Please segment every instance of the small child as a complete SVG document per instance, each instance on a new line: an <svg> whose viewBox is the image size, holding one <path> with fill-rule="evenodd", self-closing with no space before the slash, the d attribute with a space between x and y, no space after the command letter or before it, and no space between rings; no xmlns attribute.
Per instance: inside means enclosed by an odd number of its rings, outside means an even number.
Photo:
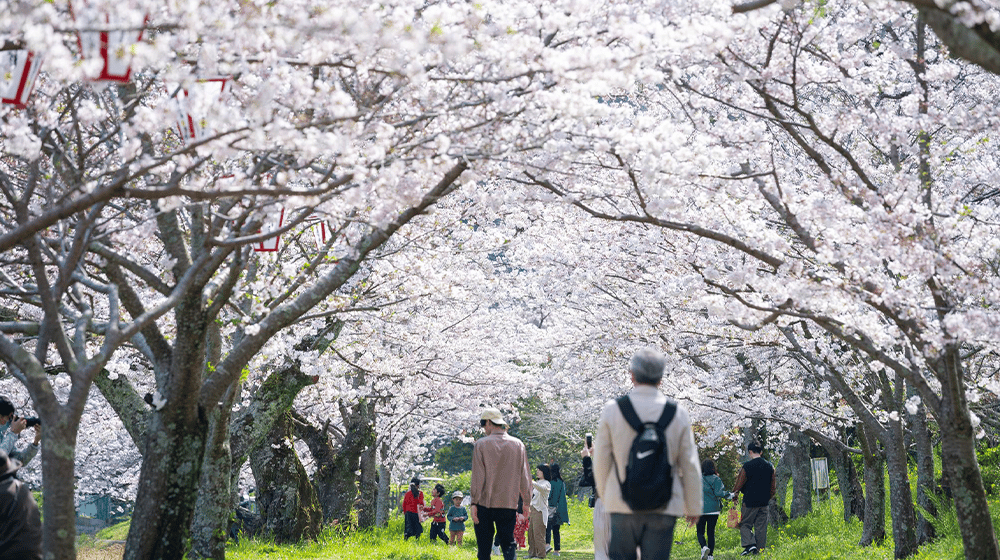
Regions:
<svg viewBox="0 0 1000 560"><path fill-rule="evenodd" d="M440 484L436 484L432 491L432 499L430 507L424 508L427 515L432 518L429 540L433 543L436 537L441 539L446 545L449 544L449 540L445 534L445 519L444 504L442 498L445 493L445 488Z"/></svg>
<svg viewBox="0 0 1000 560"><path fill-rule="evenodd" d="M462 500L464 496L461 491L457 491L452 494L452 504L447 514L447 518L449 522L450 544L461 546L465 529L465 522L468 516L466 508L461 505Z"/></svg>

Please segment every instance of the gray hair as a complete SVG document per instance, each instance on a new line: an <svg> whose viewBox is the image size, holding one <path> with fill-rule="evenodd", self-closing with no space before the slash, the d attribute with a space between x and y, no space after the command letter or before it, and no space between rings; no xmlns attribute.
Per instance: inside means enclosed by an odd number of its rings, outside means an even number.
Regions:
<svg viewBox="0 0 1000 560"><path fill-rule="evenodd" d="M664 354L655 348L647 347L636 351L631 358L629 365L629 371L634 375L636 383L655 385L659 384L662 378L666 360Z"/></svg>

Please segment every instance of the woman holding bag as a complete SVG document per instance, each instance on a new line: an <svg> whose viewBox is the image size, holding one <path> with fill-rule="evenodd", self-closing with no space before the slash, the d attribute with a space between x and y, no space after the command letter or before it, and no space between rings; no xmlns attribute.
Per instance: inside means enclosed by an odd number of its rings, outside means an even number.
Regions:
<svg viewBox="0 0 1000 560"><path fill-rule="evenodd" d="M706 460L702 462L703 504L703 512L697 523L697 540L702 547L700 560L714 560L715 536L715 530L721 510L720 498L728 498L731 494L725 490L723 482L717 474L714 461Z"/></svg>

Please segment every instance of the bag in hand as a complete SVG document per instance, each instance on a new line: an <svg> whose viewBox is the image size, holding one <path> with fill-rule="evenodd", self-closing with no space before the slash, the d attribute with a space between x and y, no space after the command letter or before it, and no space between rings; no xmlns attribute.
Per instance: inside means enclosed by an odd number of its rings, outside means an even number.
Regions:
<svg viewBox="0 0 1000 560"><path fill-rule="evenodd" d="M726 526L729 528L734 529L738 527L740 522L739 513L735 507L731 507L728 512L726 522Z"/></svg>

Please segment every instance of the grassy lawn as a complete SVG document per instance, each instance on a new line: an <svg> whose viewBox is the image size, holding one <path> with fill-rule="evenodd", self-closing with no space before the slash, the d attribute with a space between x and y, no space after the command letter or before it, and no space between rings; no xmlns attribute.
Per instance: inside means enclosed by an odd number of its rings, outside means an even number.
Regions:
<svg viewBox="0 0 1000 560"><path fill-rule="evenodd" d="M419 541L402 541L402 517L395 517L384 529L348 534L330 528L318 541L288 545L278 545L265 540L244 539L238 544L230 543L226 557L238 560L274 559L373 560L475 560L476 547L474 533L467 530L463 547L451 547L427 543L428 525ZM770 560L893 560L891 534L882 545L865 548L857 546L862 530L861 522L843 523L839 502L818 503L811 515L793 521L780 528L770 528L768 534L768 550L758 558ZM585 504L570 502L570 524L562 527L562 560L593 560L591 511ZM965 558L953 513L945 512L936 526L941 538L921 548L912 560L958 560ZM108 540L120 540L127 533L127 523L101 531L96 538L80 540L79 558L89 560L119 560L122 556L122 546L104 544ZM672 558L676 560L695 560L701 558L694 528L679 522L676 532ZM720 524L717 530L716 560L736 560L740 558L739 533ZM527 558L527 549L520 549L518 559ZM990 509L995 512L1000 510L1000 504L993 502ZM1000 521L994 513L994 526L1000 525Z"/></svg>

